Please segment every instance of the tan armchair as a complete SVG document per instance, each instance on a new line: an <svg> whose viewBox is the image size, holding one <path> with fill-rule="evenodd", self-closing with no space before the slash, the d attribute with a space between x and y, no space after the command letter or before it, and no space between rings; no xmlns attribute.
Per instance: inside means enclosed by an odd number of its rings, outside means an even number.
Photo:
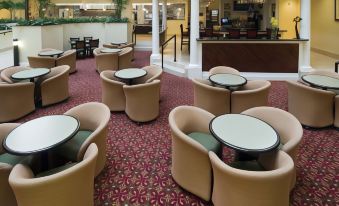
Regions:
<svg viewBox="0 0 339 206"><path fill-rule="evenodd" d="M102 71L109 70L118 70L119 66L119 54L117 53L101 53L101 50L104 48L96 48L98 49L94 49L93 53L95 57L96 65L96 69L100 74Z"/></svg>
<svg viewBox="0 0 339 206"><path fill-rule="evenodd" d="M55 67L56 63L56 58L52 57L48 57L34 56L28 56L29 66L32 68L51 68Z"/></svg>
<svg viewBox="0 0 339 206"><path fill-rule="evenodd" d="M104 71L100 73L102 90L102 102L106 105L108 106L111 111L125 111L126 102L126 98L123 89L123 85L124 87L125 83L121 82L116 78L114 76L115 71Z"/></svg>
<svg viewBox="0 0 339 206"><path fill-rule="evenodd" d="M42 78L41 86L41 90L42 106L45 106L53 104L58 103L65 100L69 97L69 85L68 87L69 73L70 68L67 64L62 66L58 66L58 67L51 68L51 72Z"/></svg>
<svg viewBox="0 0 339 206"><path fill-rule="evenodd" d="M13 66L15 67L10 67L5 69L1 71L0 76L3 82L12 83L19 82L17 81L12 79L11 76L16 73L20 71L27 70L28 70L28 68L19 66Z"/></svg>
<svg viewBox="0 0 339 206"><path fill-rule="evenodd" d="M231 113L240 113L243 111L253 107L263 106L267 106L268 104L268 97L271 86L271 82L264 80L251 80L253 81L248 81L246 85L242 86L239 90L232 92L231 97Z"/></svg>
<svg viewBox="0 0 339 206"><path fill-rule="evenodd" d="M140 78L134 80L134 83L137 84L147 83L151 82L156 79L161 80L162 75L163 71L161 67L156 65L152 65L150 66L146 66L141 69L145 70L147 73L147 75Z"/></svg>
<svg viewBox="0 0 339 206"><path fill-rule="evenodd" d="M217 116L220 115L230 113L230 101L231 95L230 91L224 88L217 87L213 87L209 81L207 80L193 79L192 82L193 82L194 94L194 106L201 108Z"/></svg>
<svg viewBox="0 0 339 206"><path fill-rule="evenodd" d="M287 81L288 89L288 111L296 117L303 125L311 127L318 128L325 127L333 125L334 119L334 102L335 92L327 91L310 87L301 83L293 81Z"/></svg>
<svg viewBox="0 0 339 206"><path fill-rule="evenodd" d="M336 95L335 98L335 114L334 125L335 127L339 128L339 95Z"/></svg>
<svg viewBox="0 0 339 206"><path fill-rule="evenodd" d="M28 82L23 82L21 83L13 83L15 84L1 83L0 86L0 122L7 122L16 120L34 111L35 110L34 95L34 87L35 87L34 83Z"/></svg>
<svg viewBox="0 0 339 206"><path fill-rule="evenodd" d="M236 169L226 164L213 152L208 152L213 169L214 182L213 187L212 201L215 206L224 206L226 202L230 206L242 206L246 205L257 206L289 206L289 200L290 184L294 166L293 161L289 155L282 151L279 151L275 153L269 153L260 155L258 162L268 171L252 171Z"/></svg>
<svg viewBox="0 0 339 206"><path fill-rule="evenodd" d="M56 59L56 66L59 66L66 65L70 66L70 71L68 72L72 73L76 72L76 50L67 50L69 51L65 51L61 56Z"/></svg>
<svg viewBox="0 0 339 206"><path fill-rule="evenodd" d="M93 198L94 192L94 173L96 161L98 154L98 149L95 144L91 144L88 148L84 156L82 161L76 164L70 164L48 172L50 173L41 174L35 177L31 169L25 165L19 164L14 167L9 177L9 182L15 194L19 206L43 206L47 205L52 206L72 206L76 205L87 206L93 206L94 202Z"/></svg>
<svg viewBox="0 0 339 206"><path fill-rule="evenodd" d="M159 110L160 88L160 80L154 80L153 82L135 85L124 85L123 88L125 94L126 100L126 106L125 111L129 118L137 122L145 122L150 121L156 119L159 115Z"/></svg>
<svg viewBox="0 0 339 206"><path fill-rule="evenodd" d="M169 115L169 123L171 131L172 141L172 162L171 171L173 179L184 189L200 197L206 201L210 201L212 190L212 170L210 161L207 152L212 151L216 153L221 153L221 144L210 134L209 127L209 122L216 116L202 109L191 106L179 106L171 111Z"/></svg>
<svg viewBox="0 0 339 206"><path fill-rule="evenodd" d="M299 145L302 139L303 134L303 130L301 125L299 121L291 114L283 110L277 108L269 107L258 107L252 108L247 110L241 113L255 117L264 121L271 125L277 132L279 134L281 146L280 149L285 152L291 157L296 165L296 161L298 150ZM294 173L292 180L291 189L294 187L296 180L296 167Z"/></svg>
<svg viewBox="0 0 339 206"><path fill-rule="evenodd" d="M212 75L220 73L226 73L231 74L240 75L240 72L237 70L231 67L221 66L216 66L218 67L213 67L213 68L209 70L209 75Z"/></svg>
<svg viewBox="0 0 339 206"><path fill-rule="evenodd" d="M110 117L110 112L109 108L105 105L101 103L95 102L91 102L76 106L65 113L65 115L69 115L75 117L80 121L80 128L77 134L70 140L66 143L60 146L56 150L56 154L57 154L69 160L74 161L80 161L84 156L86 150L91 143L95 143L99 149L97 161L95 169L95 177L101 172L105 165L106 159L106 142L108 131L108 124Z"/></svg>
<svg viewBox="0 0 339 206"><path fill-rule="evenodd" d="M132 66L133 52L133 48L131 47L125 47L127 48L123 48L122 50L119 54L119 70L127 68L131 68Z"/></svg>

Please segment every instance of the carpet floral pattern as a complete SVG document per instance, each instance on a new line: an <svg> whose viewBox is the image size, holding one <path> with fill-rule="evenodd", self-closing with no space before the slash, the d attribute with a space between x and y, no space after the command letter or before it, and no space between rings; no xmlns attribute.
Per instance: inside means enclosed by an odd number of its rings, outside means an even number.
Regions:
<svg viewBox="0 0 339 206"><path fill-rule="evenodd" d="M175 107L181 105L193 105L193 88L190 80L165 73L162 80L162 85L160 109L160 115L158 119L149 123L139 125L129 120L124 113L112 113L109 125L109 135L107 139L107 162L106 167L100 175L95 179L95 205L198 205L213 205L209 202L205 202L180 188L172 179L170 170L171 164L171 139L168 122L168 114ZM339 192L338 188L339 174L339 132L333 129L325 129L320 131L304 130L304 135L298 155L297 168L297 185L291 193L290 205L318 206L323 205L332 206L339 205ZM57 105L39 109L19 121L24 122L41 116L53 114L61 114L73 107L82 103L94 101L101 102L101 90L99 74L95 70L95 64L94 59L84 59L77 62L78 72L70 76L70 97L68 101ZM269 99L269 105L287 110L287 85L282 82L272 82L272 88ZM136 52L134 66L139 67L149 64L149 52ZM228 148L224 148L224 156L226 160L232 158L233 154Z"/></svg>

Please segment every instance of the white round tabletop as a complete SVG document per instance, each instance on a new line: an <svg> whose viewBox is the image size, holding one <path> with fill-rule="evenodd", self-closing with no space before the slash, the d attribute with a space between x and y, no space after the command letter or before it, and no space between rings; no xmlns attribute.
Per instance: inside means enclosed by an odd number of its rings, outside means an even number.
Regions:
<svg viewBox="0 0 339 206"><path fill-rule="evenodd" d="M278 147L280 143L280 139L279 136L272 126L261 120L257 118L251 116L240 114L226 114L217 117L213 119L210 123L210 130L214 137L227 146L239 151L246 152L263 152L272 150Z"/></svg>
<svg viewBox="0 0 339 206"><path fill-rule="evenodd" d="M122 49L116 49L108 48L104 48L106 49L102 49L101 52L104 53L117 53L122 51Z"/></svg>
<svg viewBox="0 0 339 206"><path fill-rule="evenodd" d="M308 83L317 87L319 87L327 89L339 89L339 79L323 75L313 74L308 74L310 75L306 75L302 76L302 80Z"/></svg>
<svg viewBox="0 0 339 206"><path fill-rule="evenodd" d="M127 42L120 42L116 41L118 42L111 42L112 45L120 45L127 44Z"/></svg>
<svg viewBox="0 0 339 206"><path fill-rule="evenodd" d="M11 78L18 80L22 80L36 78L47 74L50 73L50 69L44 68L33 68L35 69L30 69L17 72L12 75Z"/></svg>
<svg viewBox="0 0 339 206"><path fill-rule="evenodd" d="M122 79L133 79L142 77L146 75L148 73L145 70L137 68L131 68L127 69L123 69L116 72L114 73L115 77Z"/></svg>
<svg viewBox="0 0 339 206"><path fill-rule="evenodd" d="M219 74L215 74L210 76L209 79L212 83L223 86L228 87L236 87L245 85L247 83L247 79L239 75L225 73L221 73Z"/></svg>
<svg viewBox="0 0 339 206"><path fill-rule="evenodd" d="M7 136L3 142L3 145L6 151L13 154L20 155L26 155L30 154L44 151L55 147L67 141L75 135L78 130L80 125L79 121L75 118L71 116L63 115L54 115L50 116L46 116L35 119L27 122L21 125L16 128Z"/></svg>
<svg viewBox="0 0 339 206"><path fill-rule="evenodd" d="M41 51L39 52L39 56L51 56L60 55L64 53L64 52L60 50L53 49L51 50Z"/></svg>

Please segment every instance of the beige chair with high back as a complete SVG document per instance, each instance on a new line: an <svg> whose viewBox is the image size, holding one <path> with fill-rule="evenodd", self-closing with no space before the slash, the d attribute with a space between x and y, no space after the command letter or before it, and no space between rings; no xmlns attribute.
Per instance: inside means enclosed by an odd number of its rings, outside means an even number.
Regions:
<svg viewBox="0 0 339 206"><path fill-rule="evenodd" d="M58 103L65 100L69 97L69 87L68 83L69 79L69 72L70 68L67 64L62 66L58 66L58 67L51 68L51 72L45 76L41 78L41 90L42 106L45 106L53 104Z"/></svg>
<svg viewBox="0 0 339 206"><path fill-rule="evenodd" d="M15 67L10 67L5 69L1 71L0 76L3 82L12 83L18 82L17 80L13 80L11 77L12 75L16 73L24 70L28 70L28 68L19 66L13 66Z"/></svg>
<svg viewBox="0 0 339 206"><path fill-rule="evenodd" d="M100 51L104 48L96 48L98 49L94 49L93 53L95 57L96 66L96 70L100 73L103 71L107 70L111 70L113 71L118 70L119 66L119 54L117 53L103 53Z"/></svg>
<svg viewBox="0 0 339 206"><path fill-rule="evenodd" d="M287 81L288 89L288 111L296 117L303 125L311 127L318 128L325 127L333 125L334 119L334 98L336 94L333 92L310 87L306 85L299 82L293 81Z"/></svg>
<svg viewBox="0 0 339 206"><path fill-rule="evenodd" d="M34 56L28 56L29 66L32 68L51 68L55 67L56 63L56 58L52 57L48 57Z"/></svg>
<svg viewBox="0 0 339 206"><path fill-rule="evenodd" d="M129 118L137 122L145 122L150 121L156 119L159 115L159 111L160 89L160 80L154 80L153 82L135 85L124 85L123 88L125 94L126 100L126 106L125 111Z"/></svg>
<svg viewBox="0 0 339 206"><path fill-rule="evenodd" d="M299 145L302 139L303 134L303 130L301 125L299 121L291 114L283 110L277 108L269 107L258 107L252 108L247 110L241 113L255 117L264 121L271 125L277 132L280 138L280 149L290 155L296 165L296 161L298 150ZM294 168L294 174L292 179L291 190L294 186L296 181L296 172Z"/></svg>
<svg viewBox="0 0 339 206"><path fill-rule="evenodd" d="M127 68L131 68L132 67L133 53L133 48L131 47L125 47L127 48L123 48L121 52L119 54L119 70Z"/></svg>
<svg viewBox="0 0 339 206"><path fill-rule="evenodd" d="M206 201L210 201L212 190L212 170L210 161L207 152L212 151L220 155L222 147L219 142L210 134L209 127L209 122L216 116L202 109L191 106L179 106L171 111L169 115L169 123L171 131L172 141L172 162L171 171L173 179L184 189L200 197Z"/></svg>
<svg viewBox="0 0 339 206"><path fill-rule="evenodd" d="M59 66L66 65L70 66L70 73L73 73L77 71L76 68L76 50L67 50L69 51L65 51L61 56L56 59L56 66Z"/></svg>
<svg viewBox="0 0 339 206"><path fill-rule="evenodd" d="M217 116L220 115L230 113L230 101L231 95L230 91L224 88L217 87L213 87L210 82L211 81L198 79L193 79L192 82L193 82L194 94L194 106L201 108Z"/></svg>
<svg viewBox="0 0 339 206"><path fill-rule="evenodd" d="M339 128L339 95L336 95L335 98L335 110L334 125L335 127Z"/></svg>
<svg viewBox="0 0 339 206"><path fill-rule="evenodd" d="M231 74L240 75L240 72L237 70L231 67L223 66L216 66L218 67L213 67L213 68L209 70L209 75L212 75L220 73L226 73Z"/></svg>
<svg viewBox="0 0 339 206"><path fill-rule="evenodd" d="M131 47L133 49L132 53L132 57L134 60L134 54L135 44L133 43L127 43L125 44L116 45L110 44L103 44L103 47L110 48L116 48L123 49L127 47Z"/></svg>
<svg viewBox="0 0 339 206"><path fill-rule="evenodd" d="M0 84L0 122L7 122L16 120L34 111L35 110L34 95L34 87L35 87L34 83L28 82L17 83L9 84L4 82Z"/></svg>
<svg viewBox="0 0 339 206"><path fill-rule="evenodd" d="M106 142L108 131L108 123L110 119L110 112L109 108L105 105L101 103L95 102L89 102L77 106L71 109L64 114L69 115L74 117L78 119L80 123L80 128L76 135L70 140L66 143L56 148L56 154L57 154L69 160L74 161L81 161L88 147L91 143L95 143L98 147L99 151L95 172L96 177L103 169L105 165L106 159Z"/></svg>
<svg viewBox="0 0 339 206"><path fill-rule="evenodd" d="M104 71L100 73L102 92L102 102L109 107L110 111L125 111L126 103L126 98L123 89L123 85L124 87L125 83L119 81L119 79L115 78L114 75L115 71Z"/></svg>
<svg viewBox="0 0 339 206"><path fill-rule="evenodd" d="M35 177L31 169L27 166L23 164L19 164L14 167L9 177L9 183L13 190L19 206L47 206L45 205L54 206L73 206L77 205L86 206L94 206L94 176L96 161L98 154L98 149L95 144L91 144L86 151L81 162L74 164L68 164L58 168L39 174Z"/></svg>
<svg viewBox="0 0 339 206"><path fill-rule="evenodd" d="M208 152L213 169L214 182L213 187L212 201L215 206L222 206L226 205L233 206L243 206L247 205L256 206L289 206L289 201L290 183L292 178L294 165L293 161L289 155L282 151L279 151L275 153L269 153L260 155L258 161L262 165L266 171L252 171L237 169L225 164L214 152Z"/></svg>
<svg viewBox="0 0 339 206"><path fill-rule="evenodd" d="M163 71L161 67L156 65L152 65L150 66L146 66L142 68L141 69L145 70L147 73L148 74L140 78L134 80L133 82L136 84L147 83L151 82L156 79L160 80L161 82L161 79Z"/></svg>
<svg viewBox="0 0 339 206"><path fill-rule="evenodd" d="M243 111L253 107L263 106L267 106L268 104L268 97L271 86L271 82L264 80L251 80L253 81L248 81L247 84L239 88L239 90L233 91L231 95L231 113L240 113Z"/></svg>

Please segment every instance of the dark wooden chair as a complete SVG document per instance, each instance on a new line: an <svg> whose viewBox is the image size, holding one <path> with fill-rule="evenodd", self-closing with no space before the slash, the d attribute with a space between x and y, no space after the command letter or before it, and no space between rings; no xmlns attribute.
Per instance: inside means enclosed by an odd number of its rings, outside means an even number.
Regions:
<svg viewBox="0 0 339 206"><path fill-rule="evenodd" d="M257 29L247 29L246 36L247 34L247 39L257 39L258 35L258 33Z"/></svg>
<svg viewBox="0 0 339 206"><path fill-rule="evenodd" d="M75 38L71 37L70 39L71 49L76 49L76 41L79 41L81 39L79 38Z"/></svg>
<svg viewBox="0 0 339 206"><path fill-rule="evenodd" d="M336 61L335 64L335 72L338 73L339 61Z"/></svg>
<svg viewBox="0 0 339 206"><path fill-rule="evenodd" d="M77 58L81 57L85 57L86 55L86 50L85 41L76 41L75 48L76 50L76 54Z"/></svg>
<svg viewBox="0 0 339 206"><path fill-rule="evenodd" d="M190 47L190 45L189 45L190 43L190 38L189 40L190 36L189 31L188 32L184 32L183 27L182 23L181 25L180 23L181 38L181 52L182 50L182 46L184 45L188 45L188 51Z"/></svg>
<svg viewBox="0 0 339 206"><path fill-rule="evenodd" d="M89 44L90 40L93 40L93 37L84 37L85 45L87 51L89 48Z"/></svg>
<svg viewBox="0 0 339 206"><path fill-rule="evenodd" d="M240 39L240 29L230 29L226 30L228 31L228 38L231 39Z"/></svg>
<svg viewBox="0 0 339 206"><path fill-rule="evenodd" d="M93 50L99 47L99 39L94 39L96 40L89 40L89 44L88 51L86 52L90 53L88 54L92 56L93 54Z"/></svg>

